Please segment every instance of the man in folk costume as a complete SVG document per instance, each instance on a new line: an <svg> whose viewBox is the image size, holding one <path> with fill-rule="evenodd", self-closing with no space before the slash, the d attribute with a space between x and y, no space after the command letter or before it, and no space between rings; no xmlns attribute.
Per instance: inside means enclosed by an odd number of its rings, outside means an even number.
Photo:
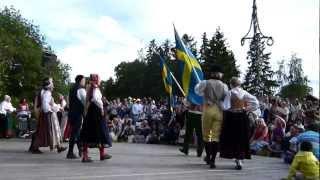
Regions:
<svg viewBox="0 0 320 180"><path fill-rule="evenodd" d="M195 91L198 95L203 96L204 100L203 110L202 117L202 130L203 138L205 146L205 150L207 155L205 159L210 168L215 168L215 160L218 149L219 138L221 129L221 125L223 120L223 102L226 95L228 91L228 86L221 81L223 74L220 66L215 66L211 68L211 79L202 81L195 86Z"/></svg>
<svg viewBox="0 0 320 180"><path fill-rule="evenodd" d="M54 87L53 84L52 79L48 78L50 79L46 79L43 85L43 88L38 96L38 103L41 103L41 107L39 117L37 128L37 131L31 145L30 149L32 153L43 153L39 149L39 147L48 147L48 145L52 151L56 147L58 152L59 153L67 149L61 145L62 140L61 132L56 112L58 111L60 107L54 103L54 100L52 96L52 92Z"/></svg>
<svg viewBox="0 0 320 180"><path fill-rule="evenodd" d="M87 111L80 134L80 140L83 145L83 151L82 162L93 162L88 156L88 147L99 147L100 153L100 160L111 159L111 155L105 154L105 145L111 146L111 139L110 139L107 127L107 123L104 117L104 113L102 96L100 89L99 90L100 82L99 76L95 74L90 74L90 86L87 95L87 99L86 103Z"/></svg>
<svg viewBox="0 0 320 180"><path fill-rule="evenodd" d="M250 134L250 130L249 126L250 124L248 116L248 112L253 112L259 115L258 111L259 107L259 103L256 97L244 90L240 86L241 82L237 77L233 77L230 82L231 89L228 94L225 100L225 106L226 110L224 113L224 121L222 126L222 130L220 138L220 157L225 158L231 159L235 159L236 165L235 169L242 170L242 159L251 159L250 150L250 146L249 142Z"/></svg>
<svg viewBox="0 0 320 180"><path fill-rule="evenodd" d="M81 147L79 141L80 135L80 131L82 123L84 116L85 105L86 101L85 78L83 75L77 75L75 79L75 84L69 93L69 111L68 116L69 120L68 120L71 126L71 134L69 142L69 149L67 154L67 158L69 159L73 159L77 158L73 151L75 143L76 145L77 143L79 154L81 157L82 153Z"/></svg>
<svg viewBox="0 0 320 180"><path fill-rule="evenodd" d="M202 113L201 106L190 103L186 114L185 116L186 122L186 131L184 140L183 147L178 150L186 155L188 155L189 151L189 144L193 136L193 132L195 131L197 138L197 156L200 157L201 157L203 150L204 146L203 144L202 127L202 123L201 119Z"/></svg>

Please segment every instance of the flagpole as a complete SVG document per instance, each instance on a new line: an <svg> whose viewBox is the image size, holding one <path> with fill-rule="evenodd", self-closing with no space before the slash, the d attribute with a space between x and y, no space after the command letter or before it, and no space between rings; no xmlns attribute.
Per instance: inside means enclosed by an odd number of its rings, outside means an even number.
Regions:
<svg viewBox="0 0 320 180"><path fill-rule="evenodd" d="M192 67L192 69L195 74L198 81L198 84L201 80L198 74L193 66ZM187 58L190 64L192 65L191 60L190 59L188 54L187 57ZM182 44L182 45L186 53L187 53L186 47L185 47L183 43ZM174 23L173 24L173 28L174 26L175 33L177 33Z"/></svg>
<svg viewBox="0 0 320 180"><path fill-rule="evenodd" d="M184 91L183 90L181 86L176 79L172 72L168 69L172 78L173 78L176 84L183 95L185 97L186 96ZM153 53L157 54L160 58L161 58L160 54L153 49L152 48Z"/></svg>
<svg viewBox="0 0 320 180"><path fill-rule="evenodd" d="M170 74L174 80L182 94L183 94L184 98L186 96L182 88L176 79L172 72L170 70Z"/></svg>

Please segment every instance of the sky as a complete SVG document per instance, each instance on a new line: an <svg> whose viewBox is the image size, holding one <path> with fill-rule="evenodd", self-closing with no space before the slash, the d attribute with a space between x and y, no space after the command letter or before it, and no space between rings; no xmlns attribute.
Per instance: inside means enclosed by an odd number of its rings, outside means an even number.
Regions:
<svg viewBox="0 0 320 180"><path fill-rule="evenodd" d="M162 42L167 39L174 43L173 24L174 23L180 35L186 33L194 37L198 42L199 48L201 35L205 32L211 37L219 26L224 34L229 47L234 53L243 76L245 73L248 65L246 57L249 41L242 47L239 40L247 33L250 24L252 9L252 0L147 0L35 0L0 0L0 10L5 6L12 6L20 11L22 16L30 20L35 24L40 26L40 30L46 37L48 43L54 50L61 61L68 64L72 67L71 76L72 80L78 74L88 75L92 73L98 73L104 80L114 75L114 69L121 61L133 61L138 55L138 50L147 46L148 42L153 39ZM266 48L265 52L271 52L271 63L273 70L277 70L277 62L283 59L290 59L291 55L295 54L302 59L304 73L308 77L315 96L319 97L319 0L257 0L259 24L263 34L274 37L274 45Z"/></svg>

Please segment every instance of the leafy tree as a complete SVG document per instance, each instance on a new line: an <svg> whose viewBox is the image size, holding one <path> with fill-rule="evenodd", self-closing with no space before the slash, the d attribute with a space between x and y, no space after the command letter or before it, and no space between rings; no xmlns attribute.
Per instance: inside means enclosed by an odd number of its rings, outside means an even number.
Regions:
<svg viewBox="0 0 320 180"><path fill-rule="evenodd" d="M246 74L244 85L243 83L244 88L254 95L258 96L271 95L273 94L274 89L277 85L276 81L273 78L274 73L271 69L269 60L270 58L271 53L264 53L265 47L265 43L261 38L261 34L256 34L250 44L250 49L248 53L247 59L249 59L249 67Z"/></svg>
<svg viewBox="0 0 320 180"><path fill-rule="evenodd" d="M300 98L304 97L312 91L312 89L308 86L308 82L309 82L307 78L304 74L302 67L302 59L297 57L294 53L291 57L290 61L287 65L289 71L287 77L286 75L287 84L281 88L281 92L280 93L283 97L292 98Z"/></svg>
<svg viewBox="0 0 320 180"><path fill-rule="evenodd" d="M46 51L52 51L45 41L44 37L40 32L39 27L34 25L29 21L21 16L20 12L12 7L6 7L0 11L0 87L0 94L10 94L15 101L21 98L33 99L34 94L39 87L43 78L50 75L53 76L56 85L56 89L64 93L66 90L69 77L69 73L70 67L57 61L48 67L45 57Z"/></svg>

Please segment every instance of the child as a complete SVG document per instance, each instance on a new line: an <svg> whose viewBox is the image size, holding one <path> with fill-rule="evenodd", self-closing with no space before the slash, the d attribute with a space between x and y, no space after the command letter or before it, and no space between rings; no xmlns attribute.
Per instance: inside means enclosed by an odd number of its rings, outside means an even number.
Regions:
<svg viewBox="0 0 320 180"><path fill-rule="evenodd" d="M296 176L296 171L297 171L301 172L303 177L302 179L310 179L315 180L319 179L319 162L317 158L313 155L312 150L312 144L309 142L305 141L301 143L300 150L296 155L294 158L293 162L291 165L287 179L290 180L294 178L292 177L299 178L297 177Z"/></svg>

